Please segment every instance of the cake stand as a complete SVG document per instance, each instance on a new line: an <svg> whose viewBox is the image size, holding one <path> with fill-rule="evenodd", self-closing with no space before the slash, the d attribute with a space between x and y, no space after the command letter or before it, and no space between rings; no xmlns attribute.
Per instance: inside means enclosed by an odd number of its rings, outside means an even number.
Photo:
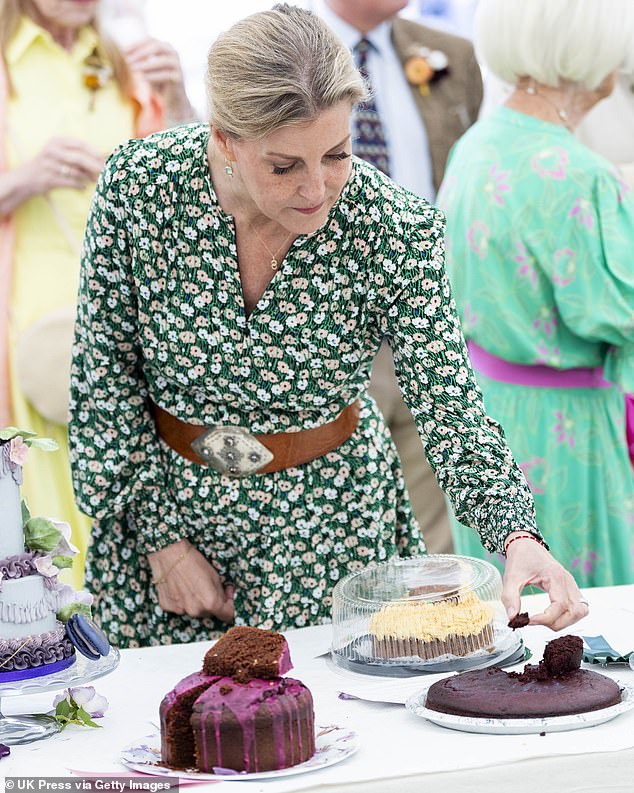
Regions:
<svg viewBox="0 0 634 793"><path fill-rule="evenodd" d="M5 697L31 695L54 691L84 684L108 674L118 666L120 658L119 649L111 647L109 654L96 660L91 660L78 653L75 663L61 671L37 678L0 683L0 743L11 745L29 743L46 738L56 733L61 729L61 725L53 716L46 714L21 715L5 716L1 711L1 699Z"/></svg>

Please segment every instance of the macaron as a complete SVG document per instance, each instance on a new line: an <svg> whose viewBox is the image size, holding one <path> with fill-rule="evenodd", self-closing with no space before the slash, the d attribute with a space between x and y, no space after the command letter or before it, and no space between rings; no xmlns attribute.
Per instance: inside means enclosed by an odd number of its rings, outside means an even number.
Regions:
<svg viewBox="0 0 634 793"><path fill-rule="evenodd" d="M75 613L70 617L66 623L66 632L70 640L77 650L83 655L92 660L98 660L100 656L107 656L110 650L110 644L103 630L91 619L79 613Z"/></svg>

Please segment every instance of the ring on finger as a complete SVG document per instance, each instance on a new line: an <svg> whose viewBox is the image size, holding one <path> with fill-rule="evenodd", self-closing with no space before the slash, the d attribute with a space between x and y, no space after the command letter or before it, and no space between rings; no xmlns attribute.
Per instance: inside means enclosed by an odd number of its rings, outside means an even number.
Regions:
<svg viewBox="0 0 634 793"><path fill-rule="evenodd" d="M60 167L60 173L62 177L66 178L70 177L72 173L72 169L70 165L66 164L65 164Z"/></svg>

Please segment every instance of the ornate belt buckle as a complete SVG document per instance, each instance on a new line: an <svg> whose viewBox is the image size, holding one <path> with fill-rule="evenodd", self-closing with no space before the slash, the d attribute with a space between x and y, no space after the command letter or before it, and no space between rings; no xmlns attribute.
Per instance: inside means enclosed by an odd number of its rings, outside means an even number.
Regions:
<svg viewBox="0 0 634 793"><path fill-rule="evenodd" d="M273 453L262 444L243 427L212 427L193 441L190 446L196 453L208 466L225 475L238 478L247 476L257 472L271 461L274 457Z"/></svg>

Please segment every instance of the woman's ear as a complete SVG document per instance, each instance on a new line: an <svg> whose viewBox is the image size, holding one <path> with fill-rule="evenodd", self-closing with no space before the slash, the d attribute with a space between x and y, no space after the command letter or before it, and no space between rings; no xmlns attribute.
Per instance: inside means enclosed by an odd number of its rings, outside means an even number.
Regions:
<svg viewBox="0 0 634 793"><path fill-rule="evenodd" d="M217 149L225 160L231 162L235 161L234 139L226 133L216 127L212 124L210 124L211 137Z"/></svg>

